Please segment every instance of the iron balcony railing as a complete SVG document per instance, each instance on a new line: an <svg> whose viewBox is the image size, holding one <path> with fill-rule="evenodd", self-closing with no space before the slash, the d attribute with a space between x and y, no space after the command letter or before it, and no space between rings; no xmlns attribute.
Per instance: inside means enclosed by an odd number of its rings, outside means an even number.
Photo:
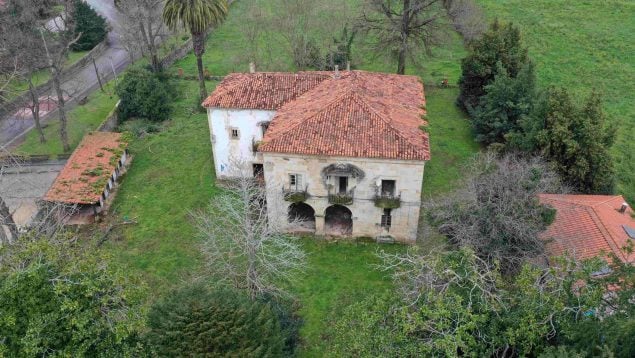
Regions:
<svg viewBox="0 0 635 358"><path fill-rule="evenodd" d="M283 186L282 189L284 200L292 202L302 202L306 201L309 197L308 189L308 185L303 187L296 185L290 185L286 186Z"/></svg>
<svg viewBox="0 0 635 358"><path fill-rule="evenodd" d="M352 205L354 201L354 187L353 189L343 192L334 192L330 190L329 189L328 196L328 200L330 204L348 205Z"/></svg>
<svg viewBox="0 0 635 358"><path fill-rule="evenodd" d="M400 194L398 195L387 193L377 193L374 199L375 206L380 208L389 209L394 209L399 208L401 203Z"/></svg>

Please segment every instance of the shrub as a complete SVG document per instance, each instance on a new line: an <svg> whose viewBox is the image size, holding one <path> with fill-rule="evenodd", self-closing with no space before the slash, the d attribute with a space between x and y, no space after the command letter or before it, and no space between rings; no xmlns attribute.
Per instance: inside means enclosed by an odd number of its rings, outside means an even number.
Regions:
<svg viewBox="0 0 635 358"><path fill-rule="evenodd" d="M229 356L244 357L248 356L269 357L277 357L282 355L285 340L278 318L269 304L257 301L252 301L245 295L234 291L224 290L212 290L200 285L192 285L178 290L156 303L150 310L148 322L149 327L148 342L158 356Z"/></svg>
<svg viewBox="0 0 635 358"><path fill-rule="evenodd" d="M153 121L161 121L168 118L171 111L169 87L165 87L169 81L160 79L159 76L146 69L140 68L132 68L127 71L123 78L117 85L115 91L121 101L118 108L118 116L120 123L134 117L147 119Z"/></svg>
<svg viewBox="0 0 635 358"><path fill-rule="evenodd" d="M75 16L75 36L81 34L80 38L70 47L74 51L83 51L90 50L105 39L108 32L105 18L96 13L94 9L88 4L80 0L76 0L74 4Z"/></svg>
<svg viewBox="0 0 635 358"><path fill-rule="evenodd" d="M134 120L129 120L119 126L119 130L123 132L127 132L133 135L138 138L143 137L149 134L161 132L162 128L161 124L144 119L136 119Z"/></svg>

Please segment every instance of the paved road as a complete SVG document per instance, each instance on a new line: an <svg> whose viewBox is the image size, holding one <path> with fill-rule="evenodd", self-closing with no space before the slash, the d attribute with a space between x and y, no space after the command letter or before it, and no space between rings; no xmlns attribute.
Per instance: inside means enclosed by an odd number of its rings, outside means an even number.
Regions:
<svg viewBox="0 0 635 358"><path fill-rule="evenodd" d="M120 41L116 24L119 16L112 0L86 0L99 13L107 19L111 27L111 31L108 35L109 48L95 61L101 75L111 77L121 72L131 63L129 54L119 45ZM22 139L24 134L34 127L34 122L28 110L22 110L0 122L0 146L9 146L14 145ZM84 97L93 91L99 88L98 81L92 63L86 66L77 73L64 80L62 87L64 91L71 99ZM57 116L43 114L42 123L58 118ZM57 98L53 90L49 97ZM48 96L44 95L41 99L46 101Z"/></svg>

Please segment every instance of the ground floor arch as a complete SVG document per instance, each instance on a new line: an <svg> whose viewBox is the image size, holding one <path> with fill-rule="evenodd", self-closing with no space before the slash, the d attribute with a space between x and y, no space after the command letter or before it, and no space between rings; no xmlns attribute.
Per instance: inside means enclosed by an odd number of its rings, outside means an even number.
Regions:
<svg viewBox="0 0 635 358"><path fill-rule="evenodd" d="M339 236L352 234L353 227L352 212L347 207L340 205L332 205L325 210L324 223L324 230L326 235L332 235Z"/></svg>
<svg viewBox="0 0 635 358"><path fill-rule="evenodd" d="M290 204L288 208L288 223L291 224L290 231L306 232L314 232L316 228L315 219L315 210L308 204L301 202Z"/></svg>

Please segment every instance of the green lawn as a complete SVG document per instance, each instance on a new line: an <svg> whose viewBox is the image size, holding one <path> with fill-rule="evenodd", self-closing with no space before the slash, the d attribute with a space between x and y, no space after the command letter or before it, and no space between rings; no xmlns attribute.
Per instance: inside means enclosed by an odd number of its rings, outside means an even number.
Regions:
<svg viewBox="0 0 635 358"><path fill-rule="evenodd" d="M613 149L618 175L618 193L626 195L631 202L635 202L635 106L633 105L635 89L635 42L632 37L635 32L635 1L625 0L598 1L594 0L573 1L569 0L478 0L489 17L507 21L512 21L521 28L525 42L529 47L530 55L536 62L539 81L544 86L554 85L567 87L579 96L586 96L593 87L601 91L605 94L605 109L615 123L620 126L617 142Z"/></svg>
<svg viewBox="0 0 635 358"><path fill-rule="evenodd" d="M97 91L90 95L86 104L77 106L67 113L68 117L67 128L69 141L72 149L77 146L85 134L96 129L107 117L109 113L113 110L118 99L114 92L114 82L110 82L104 88L105 92ZM15 151L18 154L46 154L51 155L63 153L63 148L60 137L59 131L60 125L59 120L55 117L46 122L44 130L46 142L40 144L39 135L35 129L28 132L23 143L18 146Z"/></svg>

